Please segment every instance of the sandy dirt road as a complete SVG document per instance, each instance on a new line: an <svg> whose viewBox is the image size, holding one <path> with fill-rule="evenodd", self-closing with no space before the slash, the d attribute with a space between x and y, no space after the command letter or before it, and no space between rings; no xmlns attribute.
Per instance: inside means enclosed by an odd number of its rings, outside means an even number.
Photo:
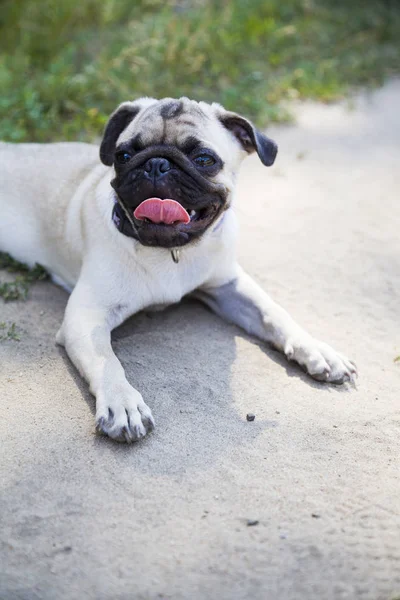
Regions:
<svg viewBox="0 0 400 600"><path fill-rule="evenodd" d="M393 600L400 591L400 364L393 362L400 350L400 82L393 82L377 92L355 99L353 108L307 104L299 109L297 125L269 129L281 148L276 166L267 171L254 157L246 161L241 174L237 209L242 223L240 253L242 264L306 329L356 360L360 374L357 388L318 385L276 353L264 348L192 300L152 316L140 314L114 332L114 346L132 383L143 393L155 416L158 429L142 443L128 447L94 435L93 398L54 340L67 299L66 293L50 283L36 284L28 302L0 304L0 321L19 323L21 342L0 342L0 480L1 600L203 600ZM245 421L248 411L257 414L254 423Z"/></svg>

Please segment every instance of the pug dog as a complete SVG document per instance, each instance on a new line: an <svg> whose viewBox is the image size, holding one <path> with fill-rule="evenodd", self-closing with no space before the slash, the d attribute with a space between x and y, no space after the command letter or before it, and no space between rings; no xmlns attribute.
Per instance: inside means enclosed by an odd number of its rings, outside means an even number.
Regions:
<svg viewBox="0 0 400 600"><path fill-rule="evenodd" d="M303 367L316 380L339 384L355 378L357 368L349 359L311 336L265 293L237 263L235 253L237 227L234 202L235 182L240 164L247 155L255 152L265 166L273 165L277 152L276 143L256 129L249 120L214 103L197 102L187 98L165 99L143 98L121 104L109 118L100 147L100 164L97 146L82 143L26 144L0 144L1 193L0 250L31 266L38 263L45 267L54 281L71 291L62 324L56 339L65 349L76 368L89 384L91 393L96 397L96 429L117 441L130 443L141 439L155 427L152 413L139 392L128 381L111 345L111 331L132 315L146 308L175 303L192 293L223 318L272 346Z"/></svg>

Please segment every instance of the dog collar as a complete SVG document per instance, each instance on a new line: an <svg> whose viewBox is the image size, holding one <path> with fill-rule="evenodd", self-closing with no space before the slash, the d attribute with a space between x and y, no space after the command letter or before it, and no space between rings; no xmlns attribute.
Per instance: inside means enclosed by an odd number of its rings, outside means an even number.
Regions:
<svg viewBox="0 0 400 600"><path fill-rule="evenodd" d="M116 198L114 198L114 204L112 214L112 220L114 224L118 231L125 235L129 237L134 237L133 232L133 228L130 222L121 206ZM171 254L172 258L175 263L178 263L180 258L180 249L172 249Z"/></svg>

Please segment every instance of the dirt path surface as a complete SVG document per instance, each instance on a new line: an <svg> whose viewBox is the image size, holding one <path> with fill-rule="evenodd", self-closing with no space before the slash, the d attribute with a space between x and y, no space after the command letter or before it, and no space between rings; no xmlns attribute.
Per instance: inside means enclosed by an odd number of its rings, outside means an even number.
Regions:
<svg viewBox="0 0 400 600"><path fill-rule="evenodd" d="M281 146L277 165L268 171L253 157L246 162L240 177L238 208L242 225L240 252L242 264L304 326L357 362L360 374L358 388L325 386L312 381L279 355L258 345L193 301L152 316L140 314L115 332L114 345L132 383L142 392L158 422L156 432L135 446L118 445L95 435L92 397L54 340L67 299L66 293L50 283L35 284L28 302L0 304L1 321L17 322L21 330L21 342L0 342L1 450L1 556L0 599L5 600L191 600L393 600L400 591L400 364L393 361L400 352L400 82L393 82L370 96L356 99L355 107L307 105L300 109L297 125L269 130ZM256 414L255 422L246 422L248 411Z"/></svg>

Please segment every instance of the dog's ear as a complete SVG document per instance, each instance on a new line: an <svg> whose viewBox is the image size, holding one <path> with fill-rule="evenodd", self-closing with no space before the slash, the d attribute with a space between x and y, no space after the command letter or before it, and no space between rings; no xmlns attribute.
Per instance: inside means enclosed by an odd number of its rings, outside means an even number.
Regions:
<svg viewBox="0 0 400 600"><path fill-rule="evenodd" d="M254 126L250 121L233 112L226 111L218 116L223 125L235 136L242 146L245 151L249 153L256 151L261 161L265 166L269 166L273 165L277 154L278 148L276 143L258 130Z"/></svg>
<svg viewBox="0 0 400 600"><path fill-rule="evenodd" d="M136 102L124 102L113 112L105 128L100 148L100 158L103 163L108 166L112 165L114 161L114 154L118 137L121 133L137 115L141 111L141 106Z"/></svg>

